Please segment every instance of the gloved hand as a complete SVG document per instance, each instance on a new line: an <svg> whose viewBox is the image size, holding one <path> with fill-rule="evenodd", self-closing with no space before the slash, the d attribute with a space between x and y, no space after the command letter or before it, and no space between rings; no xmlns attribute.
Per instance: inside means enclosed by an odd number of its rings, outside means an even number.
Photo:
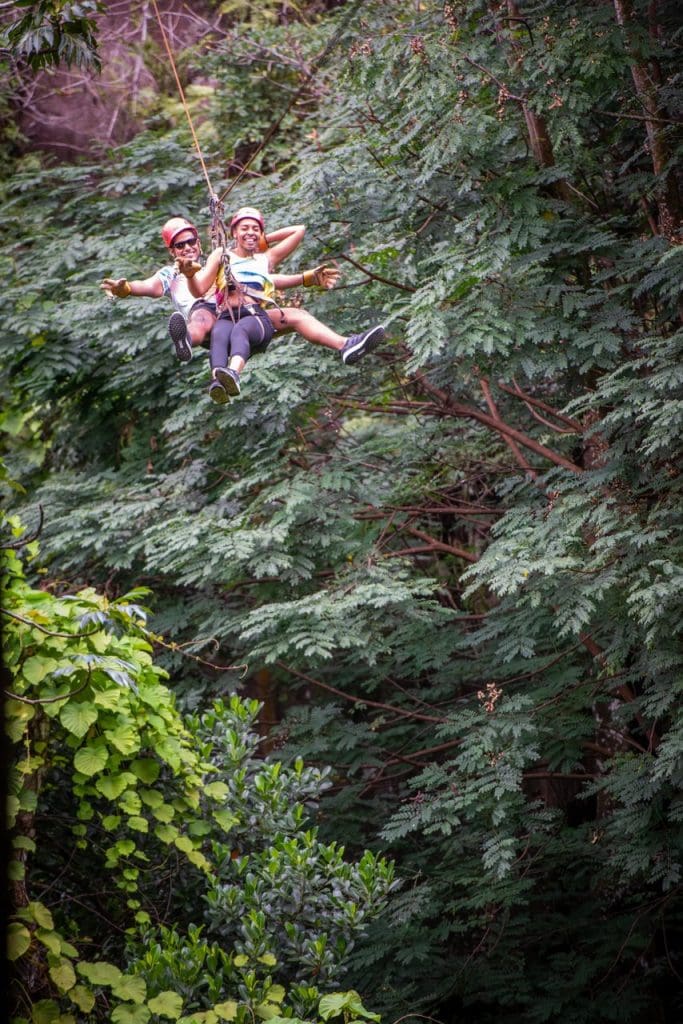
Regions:
<svg viewBox="0 0 683 1024"><path fill-rule="evenodd" d="M201 268L201 264L194 260L183 258L179 258L175 260L175 266L178 271L188 278L192 278Z"/></svg>
<svg viewBox="0 0 683 1024"><path fill-rule="evenodd" d="M265 234L261 233L259 240L258 245L259 252L264 253L262 252L267 252L269 248L267 238Z"/></svg>
<svg viewBox="0 0 683 1024"><path fill-rule="evenodd" d="M309 287L316 286L328 289L333 288L337 283L340 276L340 272L336 266L331 266L323 264L313 269L304 271L302 276L304 287Z"/></svg>
<svg viewBox="0 0 683 1024"><path fill-rule="evenodd" d="M122 298L128 297L131 293L131 285L124 277L119 279L104 279L101 283L100 287L106 291L111 296Z"/></svg>

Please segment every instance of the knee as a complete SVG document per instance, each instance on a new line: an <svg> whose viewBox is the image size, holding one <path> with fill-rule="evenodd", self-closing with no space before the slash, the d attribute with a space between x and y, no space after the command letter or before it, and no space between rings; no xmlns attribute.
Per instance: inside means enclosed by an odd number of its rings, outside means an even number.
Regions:
<svg viewBox="0 0 683 1024"><path fill-rule="evenodd" d="M269 312L269 316L273 325L274 331L281 334L295 331L302 320L302 311L294 307L290 308L288 307L281 311L277 311Z"/></svg>
<svg viewBox="0 0 683 1024"><path fill-rule="evenodd" d="M203 325L191 322L188 325L188 334L193 346L201 344L205 339L208 333L207 328Z"/></svg>

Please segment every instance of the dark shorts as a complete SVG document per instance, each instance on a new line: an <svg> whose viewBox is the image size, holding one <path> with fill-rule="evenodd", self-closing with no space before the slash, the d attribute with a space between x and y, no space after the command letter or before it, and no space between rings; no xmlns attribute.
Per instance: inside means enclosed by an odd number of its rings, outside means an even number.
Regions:
<svg viewBox="0 0 683 1024"><path fill-rule="evenodd" d="M193 303L189 311L188 318L195 312L199 310L206 310L215 315L217 314L217 307L215 302L211 302L203 299L199 299Z"/></svg>
<svg viewBox="0 0 683 1024"><path fill-rule="evenodd" d="M237 309L226 309L218 316L218 320L237 321L246 317L254 317L258 320L261 331L261 338L256 340L250 340L251 351L259 353L265 352L274 334L274 327L265 310L255 304L241 306Z"/></svg>

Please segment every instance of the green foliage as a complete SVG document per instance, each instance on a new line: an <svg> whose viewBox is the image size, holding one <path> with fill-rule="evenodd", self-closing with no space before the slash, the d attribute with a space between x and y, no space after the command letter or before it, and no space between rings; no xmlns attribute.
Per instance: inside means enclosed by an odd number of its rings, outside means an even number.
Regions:
<svg viewBox="0 0 683 1024"><path fill-rule="evenodd" d="M15 0L16 14L25 8L30 8L20 18L4 27L3 33L6 37L5 43L16 58L23 58L32 70L60 65L101 68L101 61L97 48L95 15L104 10L104 5L98 0L56 0L41 0L37 3L32 0Z"/></svg>
<svg viewBox="0 0 683 1024"><path fill-rule="evenodd" d="M288 803L271 763L231 775L237 818L227 839L215 814L181 835L213 865L168 886L188 925L176 928L154 913L143 960L157 992L193 990L199 1013L226 994L240 970L248 996L277 1006L264 957L275 956L293 994L309 987L295 975L297 962L331 973L337 949L351 954L350 986L394 1016L420 1010L446 1020L667 1022L680 1016L681 933L680 462L680 198L672 172L680 155L679 23L674 3L632 4L634 19L620 27L611 4L521 4L518 18L485 1L413 4L371 0L334 9L313 24L250 32L248 21L212 59L216 119L225 133L215 164L225 170L241 142L247 155L305 78L306 100L294 105L229 202L262 205L269 226L307 222L307 245L292 267L334 256L345 271L342 288L305 296L314 313L344 333L384 320L388 344L358 369L345 368L328 353L289 336L249 362L240 399L219 410L206 399L203 358L181 368L171 360L160 303L97 299L102 275L147 276L163 258L157 230L171 212L206 222L204 186L182 137L151 129L112 156L112 165L16 174L5 187L3 390L10 412L2 437L12 475L24 489L6 495L36 529L54 577L106 586L115 608L127 592L153 579L161 655L201 758L242 765L245 722L220 731L211 698L245 687L268 696L268 721L282 718L279 757L334 766L310 786L327 785L318 832L299 832L295 799ZM347 936L365 871L384 892L392 883L372 859L318 899L305 940L287 922L298 893L340 862L338 836L348 850L391 851L403 884L354 950ZM87 698L61 722L69 752L86 747L83 800L89 801L102 756L125 760L130 736L113 719L97 745ZM150 830L153 813L111 790L112 840L172 847ZM131 671L105 659L91 671L137 700L111 673ZM317 993L290 996L291 1012L308 1015ZM250 819L270 819L274 841L262 846ZM208 899L201 918L187 913L200 884ZM197 964L210 964L214 990L203 991ZM317 928L326 916L335 928L323 945Z"/></svg>
<svg viewBox="0 0 683 1024"><path fill-rule="evenodd" d="M15 910L8 937L9 960L15 965L13 1007L45 1022L62 1021L74 1007L101 1020L107 1000L115 1023L145 1024L153 1014L176 1019L193 1010L208 1013L207 1021L265 1018L285 1010L286 988L279 982L297 978L289 1003L314 1014L319 990L306 991L313 978L323 989L340 974L356 938L379 909L392 885L392 866L368 852L357 864L343 860L341 848L320 843L305 823L319 796L325 773L306 768L299 757L291 768L257 758L258 739L251 729L260 705L237 697L186 723L150 654L142 588L111 602L91 588L59 596L27 585L20 549L37 556L16 517L2 521L9 538L4 553L3 601L5 662L11 682L5 708L6 730L14 751L8 807L13 853L8 870ZM89 935L94 915L108 919L127 940L127 949L108 938L99 944L100 960ZM52 873L60 874L60 898L50 896ZM65 913L61 904L68 895L80 908ZM201 938L203 917L210 935L210 946ZM159 926L172 908L173 927ZM207 907L203 915L196 899L201 890ZM274 879L281 887L273 898Z"/></svg>

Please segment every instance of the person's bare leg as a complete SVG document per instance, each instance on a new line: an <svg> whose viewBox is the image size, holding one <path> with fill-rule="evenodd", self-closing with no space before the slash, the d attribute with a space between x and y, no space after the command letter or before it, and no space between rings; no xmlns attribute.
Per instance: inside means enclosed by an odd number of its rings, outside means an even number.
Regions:
<svg viewBox="0 0 683 1024"><path fill-rule="evenodd" d="M280 310L268 310L268 315L271 320L276 331L284 332L294 331L310 342L338 351L342 349L347 341L346 337L340 335L314 317L304 309L293 307L286 307Z"/></svg>
<svg viewBox="0 0 683 1024"><path fill-rule="evenodd" d="M200 309L192 312L187 324L187 331L192 343L193 348L199 345L207 338L212 328L216 321L216 317L207 309Z"/></svg>

